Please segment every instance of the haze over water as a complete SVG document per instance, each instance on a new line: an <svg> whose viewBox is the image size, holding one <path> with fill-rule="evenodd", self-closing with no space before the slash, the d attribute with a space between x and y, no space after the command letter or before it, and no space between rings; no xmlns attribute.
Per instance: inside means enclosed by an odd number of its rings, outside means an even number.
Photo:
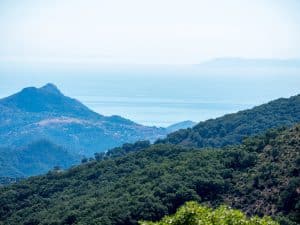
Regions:
<svg viewBox="0 0 300 225"><path fill-rule="evenodd" d="M160 126L164 126L184 120L200 121L245 109L281 97L288 97L299 93L300 62L279 60L300 59L300 27L299 0L281 0L275 1L263 0L188 0L184 1L164 0L141 1L135 0L122 1L74 0L57 1L49 0L38 1L32 0L24 1L0 0L0 98L14 93L27 86L41 86L49 82L56 84L61 91L67 95L78 99L94 110L105 115L117 114L143 124ZM199 63L221 57L235 57L254 60L244 62L237 59L213 62L209 69L203 67L199 70ZM271 59L260 62L256 59Z"/></svg>
<svg viewBox="0 0 300 225"><path fill-rule="evenodd" d="M298 94L300 85L299 69L293 70L285 68L281 71L280 69L254 72L250 69L245 71L233 70L227 75L222 68L222 73L201 69L197 65L181 66L122 66L106 66L91 69L87 66L70 69L70 67L59 68L41 67L33 69L27 66L15 68L2 66L1 70L0 97L6 97L28 86L40 87L49 82L53 83L66 95L77 99L98 113L105 115L119 115L145 125L165 126L185 120L192 120L197 122L205 120L252 107L280 97L287 97Z"/></svg>

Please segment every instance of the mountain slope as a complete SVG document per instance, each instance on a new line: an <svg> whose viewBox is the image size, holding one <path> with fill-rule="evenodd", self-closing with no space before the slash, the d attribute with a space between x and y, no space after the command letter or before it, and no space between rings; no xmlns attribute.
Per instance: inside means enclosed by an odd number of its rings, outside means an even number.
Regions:
<svg viewBox="0 0 300 225"><path fill-rule="evenodd" d="M300 94L286 99L284 98L278 99L262 105L253 108L248 110L241 111L237 113L229 114L215 119L211 119L200 123L190 129L181 130L168 135L166 139L158 141L160 143L168 143L199 147L220 147L240 143L243 139L245 137L262 133L268 129L283 126L290 126L300 121Z"/></svg>
<svg viewBox="0 0 300 225"><path fill-rule="evenodd" d="M258 153L257 157L256 164L252 167L238 175L233 175L233 183L236 183L235 190L228 197L228 201L232 202L233 206L240 208L244 207L246 212L251 214L268 215L289 215L289 218L300 223L300 163L300 124L290 129L279 132L275 130L271 130L264 135L256 138L245 140L245 150Z"/></svg>
<svg viewBox="0 0 300 225"><path fill-rule="evenodd" d="M166 128L167 129L169 133L177 131L177 130L190 128L197 124L198 123L188 120L186 121L184 121L176 123L171 125Z"/></svg>
<svg viewBox="0 0 300 225"><path fill-rule="evenodd" d="M80 157L71 154L61 147L58 146L45 140L40 140L20 149L0 148L0 177L24 177L46 173L50 170L55 166L65 169L80 162Z"/></svg>
<svg viewBox="0 0 300 225"><path fill-rule="evenodd" d="M90 156L95 152L104 151L110 148L115 147L127 142L133 142L140 140L148 139L153 141L160 137L164 137L167 133L166 129L160 128L143 126L121 117L117 116L106 117L98 114L92 111L78 101L63 95L53 84L48 84L40 88L31 87L23 89L22 91L6 98L0 100L0 147L18 148L25 145L42 139L46 139L54 143L62 146L74 153Z"/></svg>
<svg viewBox="0 0 300 225"><path fill-rule="evenodd" d="M104 224L108 225L137 224L137 220L150 220L155 221L167 214L174 213L176 209L186 201L194 200L215 206L224 203L234 206L250 214L267 214L275 217L286 224L295 224L300 222L299 213L300 196L298 189L300 182L299 178L300 156L300 124L291 129L278 131L271 131L259 137L247 139L243 145L222 149L199 149L163 144L152 145L141 151L136 151L129 153L124 156L89 162L63 172L52 172L42 176L30 178L14 185L0 188L0 219L3 225L28 224Z"/></svg>
<svg viewBox="0 0 300 225"><path fill-rule="evenodd" d="M24 89L18 93L8 97L1 100L1 105L17 111L32 113L48 113L61 115L62 114L65 116L87 117L96 119L103 117L90 110L85 106L78 101L74 99L64 96L58 89L55 85L51 84L47 84L41 88L29 87Z"/></svg>

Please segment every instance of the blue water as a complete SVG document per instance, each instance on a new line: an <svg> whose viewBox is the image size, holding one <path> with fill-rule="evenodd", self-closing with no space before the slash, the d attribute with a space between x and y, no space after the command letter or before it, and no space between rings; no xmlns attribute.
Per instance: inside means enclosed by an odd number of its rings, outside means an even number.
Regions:
<svg viewBox="0 0 300 225"><path fill-rule="evenodd" d="M287 97L300 93L300 76L286 74L282 75L249 75L206 74L198 73L187 68L175 68L171 67L157 68L102 68L95 70L82 69L74 70L62 68L27 68L0 68L0 97L4 97L14 93L27 86L41 86L48 82L55 83L63 93L79 100L98 113L105 115L119 115L145 125L166 126L184 120L192 120L197 122L255 106L280 97Z"/></svg>
<svg viewBox="0 0 300 225"><path fill-rule="evenodd" d="M199 121L217 117L227 113L250 107L250 105L214 102L202 102L201 99L196 99L192 101L189 99L184 100L161 98L137 97L113 97L91 96L77 96L77 98L82 100L85 104L96 111L105 115L117 114L135 121L139 123L147 125L166 126L181 121L188 120Z"/></svg>

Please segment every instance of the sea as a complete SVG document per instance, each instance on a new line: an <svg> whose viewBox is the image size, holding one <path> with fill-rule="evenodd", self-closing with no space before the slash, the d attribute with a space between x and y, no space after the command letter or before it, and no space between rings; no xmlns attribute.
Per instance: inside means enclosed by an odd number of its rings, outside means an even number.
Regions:
<svg viewBox="0 0 300 225"><path fill-rule="evenodd" d="M11 95L28 86L40 87L48 83L53 83L67 96L77 99L90 108L100 114L108 116L113 115L118 115L144 125L162 127L166 127L175 123L187 120L198 122L203 121L256 106L281 97L289 97L300 93L300 77L295 75L269 74L265 73L247 74L228 73L208 74L190 67L158 66L154 67L146 66L109 66L98 68L81 67L74 69L67 67L52 68L48 67L32 67L8 68L2 67L0 71L0 98Z"/></svg>

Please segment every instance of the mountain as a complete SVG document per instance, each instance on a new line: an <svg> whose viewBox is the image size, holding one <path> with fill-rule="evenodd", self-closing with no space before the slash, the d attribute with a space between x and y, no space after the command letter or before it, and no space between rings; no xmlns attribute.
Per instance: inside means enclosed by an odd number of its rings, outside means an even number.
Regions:
<svg viewBox="0 0 300 225"><path fill-rule="evenodd" d="M30 144L22 148L17 150L8 148L0 148L0 177L25 177L45 173L52 169L55 166L60 168L65 169L80 162L80 156L73 155L61 147L49 142L45 140L40 140Z"/></svg>
<svg viewBox="0 0 300 225"><path fill-rule="evenodd" d="M117 116L111 116L107 117L94 112L75 99L64 96L58 88L52 84L48 84L40 88L31 87L25 88L20 92L6 98L0 99L0 147L17 148L39 140L44 139L61 146L75 154L90 156L95 152L104 151L110 148L115 147L127 142L133 142L146 139L153 141L160 137L164 137L167 133L166 129L162 128L142 126L127 119Z"/></svg>
<svg viewBox="0 0 300 225"><path fill-rule="evenodd" d="M85 118L98 119L103 117L90 110L85 106L75 99L69 98L63 95L54 84L47 84L40 88L31 87L25 88L20 92L4 99L0 100L1 105L8 108L19 112L34 113L44 113L48 114L70 116L70 117L75 116L81 118Z"/></svg>
<svg viewBox="0 0 300 225"><path fill-rule="evenodd" d="M167 129L169 133L182 129L190 128L197 124L198 123L188 120L186 121L184 121L177 123L171 125L166 128Z"/></svg>
<svg viewBox="0 0 300 225"><path fill-rule="evenodd" d="M98 161L91 161L65 171L52 171L45 175L30 178L13 185L0 188L0 219L2 225L29 224L85 224L130 225L142 220L156 221L168 214L174 213L176 209L187 201L196 201L213 206L224 204L240 209L248 214L269 215L284 225L294 225L300 223L299 212L300 196L299 192L300 158L300 124L290 129L271 130L262 135L245 140L243 144L221 149L201 149L165 144L146 145L144 149L130 152L124 156L103 158Z"/></svg>
<svg viewBox="0 0 300 225"><path fill-rule="evenodd" d="M79 162L83 155L88 157L98 152L109 150L106 156L119 156L144 148L151 143L141 141L136 144L123 144L129 142L133 143L138 140L150 139L152 141L164 137L173 130L181 129L169 134L166 139L160 139L155 143L164 143L177 144L192 147L220 147L240 143L245 137L265 132L267 129L282 126L290 126L300 120L300 95L285 99L279 99L263 105L215 119L202 122L194 126L194 122L186 121L172 125L167 128L146 127L118 116L105 117L92 111L77 100L64 96L58 88L52 84L48 84L40 88L26 88L14 95L0 100L0 166L2 170L0 177L21 177L41 174L56 166L66 167L74 164L74 161ZM30 149L23 151L24 147L42 140L46 140L53 145L58 145L69 153L61 153L61 161L49 160L46 164L40 163L38 158L32 158L30 162L31 168L23 166L28 162L27 158L32 156ZM103 158L105 154L97 154L97 158ZM48 150L40 146L40 152ZM53 156L57 156L59 152L53 152ZM52 158L49 151L47 157ZM180 129L188 126L193 128ZM64 159L70 161L62 163ZM11 161L10 155L14 156Z"/></svg>
<svg viewBox="0 0 300 225"><path fill-rule="evenodd" d="M165 139L157 141L160 143L167 143L198 147L224 147L222 146L237 144L242 142L243 138L254 135L260 134L271 128L274 128L282 126L290 126L300 121L300 95L299 95L288 98L281 98L259 106L250 109L227 115L217 118L198 123L197 125L192 128L177 131L170 134Z"/></svg>

